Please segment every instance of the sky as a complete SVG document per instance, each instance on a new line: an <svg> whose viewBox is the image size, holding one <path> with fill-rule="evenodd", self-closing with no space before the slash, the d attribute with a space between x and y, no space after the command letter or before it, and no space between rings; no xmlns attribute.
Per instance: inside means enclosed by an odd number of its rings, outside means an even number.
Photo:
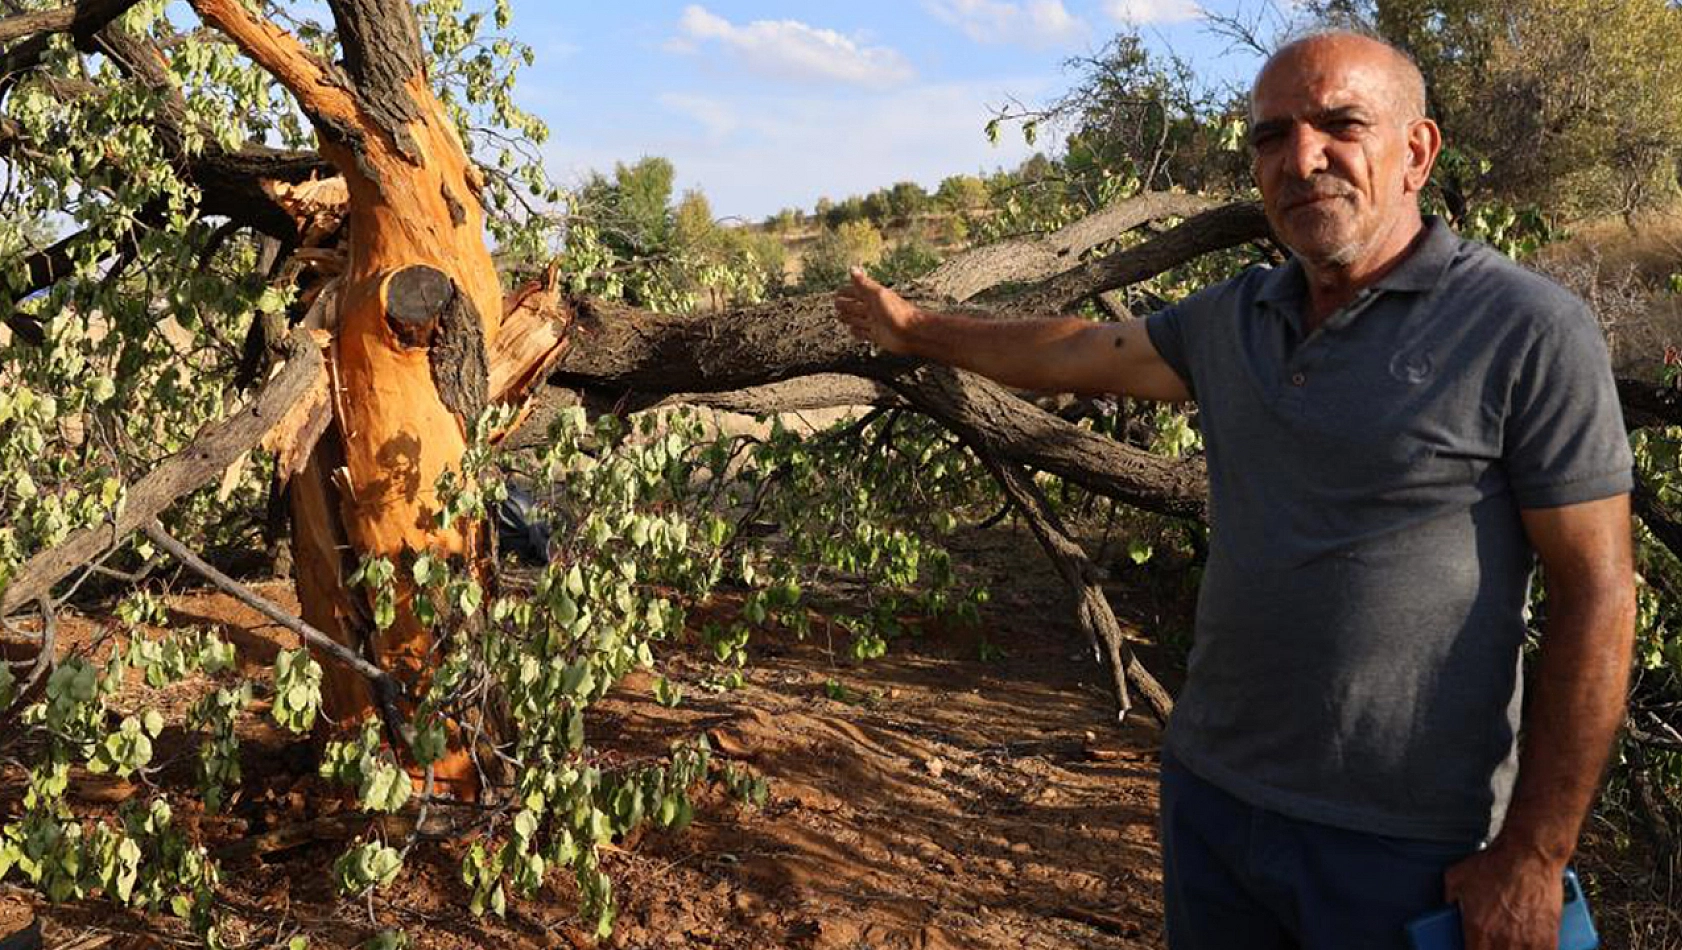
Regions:
<svg viewBox="0 0 1682 950"><path fill-rule="evenodd" d="M515 0L512 36L534 48L536 64L521 73L515 101L547 122L551 136L542 153L551 178L567 186L645 155L665 156L675 165L678 188L704 191L717 217L754 221L787 207L810 209L821 196L837 199L911 179L932 190L947 175L1010 168L1033 152L1014 131L990 145L983 130L994 108L1010 102L1038 105L1075 83L1064 62L1099 50L1118 29L1134 23L1153 49L1175 51L1211 80L1245 82L1259 64L1256 57L1211 33L1194 0L851 0L847 2L760 2L753 0L574 2ZM1227 15L1265 13L1268 0L1205 0L1208 8Z"/></svg>

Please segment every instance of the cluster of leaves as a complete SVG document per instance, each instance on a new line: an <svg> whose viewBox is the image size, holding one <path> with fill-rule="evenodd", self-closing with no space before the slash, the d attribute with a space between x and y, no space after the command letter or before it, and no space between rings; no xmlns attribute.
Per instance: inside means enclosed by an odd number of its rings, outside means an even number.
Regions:
<svg viewBox="0 0 1682 950"><path fill-rule="evenodd" d="M1635 815L1656 809L1662 813L1642 816L1653 827L1682 828L1682 776L1682 620L1682 561L1644 526L1637 531L1637 624L1629 719L1636 729L1622 735L1607 801ZM1652 490L1658 503L1673 512L1682 504L1682 429L1672 428L1639 431L1631 438L1639 477ZM1653 794L1641 794L1644 785Z"/></svg>
<svg viewBox="0 0 1682 950"><path fill-rule="evenodd" d="M28 882L56 902L97 895L135 909L161 908L187 921L209 946L221 945L214 913L218 873L203 846L174 823L172 806L162 794L126 800L113 820L78 817L66 797L73 765L146 784L167 763L154 763L155 742L166 727L165 717L153 706L123 711L125 684L137 678L153 690L167 689L191 677L205 677L209 684L188 715L186 726L200 731L198 796L206 812L215 812L241 779L236 724L259 690L274 697L273 716L282 727L298 731L312 721L319 698L320 668L302 650L281 653L272 682L260 684L234 677L234 648L211 632L195 628L168 629L159 637L145 631L165 619L158 598L141 593L126 600L117 611L126 628L126 649L112 649L104 663L79 654L61 661L47 679L42 696L21 709L19 746L27 757L28 783L21 815L0 829L0 881L12 877ZM191 748L190 743L170 743L173 748ZM8 707L16 697L0 696Z"/></svg>
<svg viewBox="0 0 1682 950"><path fill-rule="evenodd" d="M583 916L606 935L615 916L612 882L601 865L601 846L640 827L681 828L691 819L695 785L707 779L752 805L770 794L764 779L734 764L714 760L704 740L680 741L658 759L608 759L588 741L592 709L634 669L660 669L658 648L687 631L690 611L701 605L725 619L702 625L700 636L716 664L698 686L717 691L743 685L752 635L769 628L802 637L814 634L808 589L844 582L866 592L854 613L830 617L822 630L850 634L843 653L858 660L879 656L921 616L972 622L986 593L958 585L949 555L930 535L953 528L953 516L920 514L976 494L978 473L938 428L915 420L873 416L842 431L801 437L774 421L766 438L715 435L687 411L628 422L611 414L590 420L580 408L558 416L545 451L525 458L502 457L486 443L507 421L506 411L491 410L475 424L464 468L439 484L444 519L481 518L518 483L530 486L551 532L548 563L529 577L480 578L458 562L423 553L399 561L368 560L356 576L369 591L378 627L388 625L406 608L438 635L444 655L404 731L405 752L422 766L464 748L500 802L461 859L473 913L504 913L510 898L531 896L553 872L570 872L578 886ZM328 744L320 775L354 790L359 807L375 815L415 807L411 780L387 746L380 724L370 718L351 736ZM400 871L409 845L375 838L355 841L334 864L334 877L347 897L389 884ZM272 716L295 728L314 716L321 672L300 652L282 655L274 669ZM683 688L664 674L653 682L657 701L681 703ZM856 465L856 437L880 441L884 458Z"/></svg>

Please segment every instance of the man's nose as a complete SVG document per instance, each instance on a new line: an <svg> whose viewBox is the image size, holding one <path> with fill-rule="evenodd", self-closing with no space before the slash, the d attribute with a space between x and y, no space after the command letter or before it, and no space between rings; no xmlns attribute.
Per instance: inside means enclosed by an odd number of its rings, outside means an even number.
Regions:
<svg viewBox="0 0 1682 950"><path fill-rule="evenodd" d="M1283 160L1285 172L1293 177L1305 180L1328 167L1325 136L1318 130L1305 124L1293 128L1289 135Z"/></svg>

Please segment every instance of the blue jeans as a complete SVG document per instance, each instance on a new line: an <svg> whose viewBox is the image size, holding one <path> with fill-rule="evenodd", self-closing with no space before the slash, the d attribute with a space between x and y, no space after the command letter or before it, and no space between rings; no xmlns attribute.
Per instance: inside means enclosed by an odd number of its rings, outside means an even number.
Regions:
<svg viewBox="0 0 1682 950"><path fill-rule="evenodd" d="M1165 752L1161 772L1161 838L1163 850L1164 901L1169 950L1406 950L1405 922L1444 905L1443 876L1446 869L1477 849L1479 842L1458 843L1385 837L1300 820L1249 805L1192 774Z"/></svg>

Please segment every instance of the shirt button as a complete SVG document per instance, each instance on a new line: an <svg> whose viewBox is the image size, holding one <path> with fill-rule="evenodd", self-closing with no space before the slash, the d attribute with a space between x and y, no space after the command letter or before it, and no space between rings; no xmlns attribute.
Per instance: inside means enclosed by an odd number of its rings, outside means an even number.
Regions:
<svg viewBox="0 0 1682 950"><path fill-rule="evenodd" d="M1306 383L1306 378L1305 374L1301 372L1297 372L1290 377L1290 381L1293 386L1302 386Z"/></svg>

